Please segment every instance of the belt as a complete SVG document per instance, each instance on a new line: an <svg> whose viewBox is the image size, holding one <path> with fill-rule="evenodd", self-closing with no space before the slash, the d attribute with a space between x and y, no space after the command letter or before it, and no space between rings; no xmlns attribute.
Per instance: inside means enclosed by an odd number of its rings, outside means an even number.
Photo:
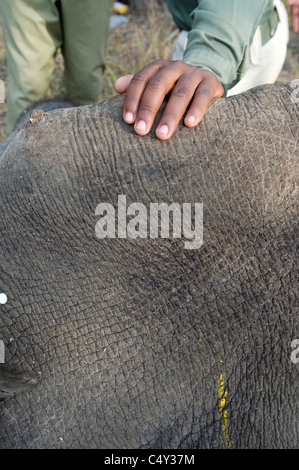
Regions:
<svg viewBox="0 0 299 470"><path fill-rule="evenodd" d="M262 39L262 45L266 44L274 35L277 29L280 20L279 17L276 7L275 7L272 12L269 19L264 23L260 25L261 29Z"/></svg>

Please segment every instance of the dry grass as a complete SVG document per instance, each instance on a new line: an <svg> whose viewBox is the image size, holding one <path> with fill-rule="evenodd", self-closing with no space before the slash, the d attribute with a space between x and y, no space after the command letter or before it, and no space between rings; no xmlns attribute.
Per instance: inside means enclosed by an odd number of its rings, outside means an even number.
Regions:
<svg viewBox="0 0 299 470"><path fill-rule="evenodd" d="M171 15L165 3L152 0L147 2L145 10L137 15L132 12L127 15L128 22L115 28L111 29L110 34L106 70L103 81L103 87L101 95L101 99L114 95L113 84L118 77L127 74L134 74L144 66L153 60L160 58L166 59L171 57L171 51L173 43L179 32L174 23Z"/></svg>
<svg viewBox="0 0 299 470"><path fill-rule="evenodd" d="M125 74L134 74L149 62L157 58L170 58L173 44L179 32L173 21L165 0L146 0L148 1L139 0L134 3L139 6L138 12L132 7L127 15L128 22L110 30L109 42L106 71L103 78L103 86L99 100L105 99L115 95L113 84L118 77ZM278 81L282 82L289 81L299 76L299 35L292 35L286 63ZM59 53L56 58L56 65L52 83L52 93L54 97L57 93L63 72L63 58ZM7 72L5 52L2 30L0 20L0 78L7 84ZM0 103L0 142L5 136L5 127L6 105Z"/></svg>

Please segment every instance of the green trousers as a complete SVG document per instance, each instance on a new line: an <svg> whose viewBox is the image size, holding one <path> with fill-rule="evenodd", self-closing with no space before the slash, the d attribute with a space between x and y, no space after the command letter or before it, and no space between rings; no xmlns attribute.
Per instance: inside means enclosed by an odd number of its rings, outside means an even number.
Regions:
<svg viewBox="0 0 299 470"><path fill-rule="evenodd" d="M0 7L1 17L7 56L8 70L7 103L7 133L12 132L16 121L24 109L36 102L50 97L51 90L50 86L54 69L56 50L61 49L64 59L64 87L67 97L81 104L89 104L98 101L101 85L102 75L104 70L109 28L109 21L112 10L113 0L0 0Z"/></svg>

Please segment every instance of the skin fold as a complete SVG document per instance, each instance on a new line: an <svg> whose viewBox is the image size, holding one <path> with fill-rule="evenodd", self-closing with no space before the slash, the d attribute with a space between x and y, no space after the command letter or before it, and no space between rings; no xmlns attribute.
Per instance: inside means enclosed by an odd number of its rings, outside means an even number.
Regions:
<svg viewBox="0 0 299 470"><path fill-rule="evenodd" d="M3 400L0 409L0 448L194 449L199 448L298 448L298 365L292 359L292 342L299 337L297 301L298 285L298 193L298 134L299 108L293 99L295 89L290 85L271 85L231 98L214 100L198 127L188 130L181 121L173 138L166 142L156 138L155 132L161 113L147 136L138 136L122 118L123 97L116 97L100 104L48 112L38 121L25 123L14 135L0 161L1 236L0 290L7 295L7 302L1 306L0 337L5 346L5 370L12 381L8 371L29 371L37 379L33 388ZM138 202L149 208L150 203L203 203L204 244L197 250L186 250L182 239L166 238L96 238L95 227L99 217L95 212L99 203L117 204L118 195L125 195L129 204Z"/></svg>

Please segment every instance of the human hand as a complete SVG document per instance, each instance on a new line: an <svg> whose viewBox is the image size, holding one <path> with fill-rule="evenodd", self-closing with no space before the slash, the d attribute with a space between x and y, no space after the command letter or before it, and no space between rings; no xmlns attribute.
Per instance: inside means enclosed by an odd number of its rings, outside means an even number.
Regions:
<svg viewBox="0 0 299 470"><path fill-rule="evenodd" d="M287 3L288 6L291 6L291 12L292 24L292 28L295 33L298 33L299 31L299 0L288 0Z"/></svg>
<svg viewBox="0 0 299 470"><path fill-rule="evenodd" d="M189 105L189 108L184 119L184 124L188 127L194 127L200 122L213 98L223 96L224 92L223 86L212 72L198 68L180 61L174 61L158 59L144 67L135 75L122 76L115 82L114 87L117 92L125 95L123 110L123 120L129 124L134 124L134 131L140 135L145 135L150 131L157 113L166 95L171 92L168 102L156 130L156 136L162 140L167 140L172 136Z"/></svg>

